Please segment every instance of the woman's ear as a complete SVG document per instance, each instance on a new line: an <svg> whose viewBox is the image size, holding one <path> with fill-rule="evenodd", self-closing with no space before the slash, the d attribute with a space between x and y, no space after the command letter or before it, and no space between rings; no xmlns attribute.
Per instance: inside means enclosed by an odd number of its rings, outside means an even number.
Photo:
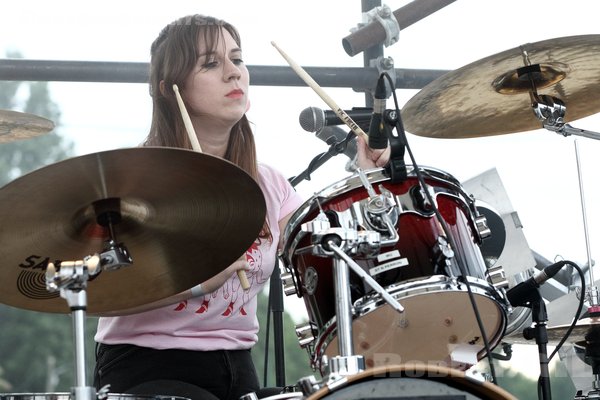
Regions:
<svg viewBox="0 0 600 400"><path fill-rule="evenodd" d="M163 97L167 97L165 84L164 80L160 80L159 84L159 88L160 92Z"/></svg>

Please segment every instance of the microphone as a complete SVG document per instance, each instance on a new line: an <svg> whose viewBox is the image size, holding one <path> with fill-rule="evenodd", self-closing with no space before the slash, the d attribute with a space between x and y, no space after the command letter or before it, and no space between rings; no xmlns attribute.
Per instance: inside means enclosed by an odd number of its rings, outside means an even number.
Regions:
<svg viewBox="0 0 600 400"><path fill-rule="evenodd" d="M310 132L316 132L327 126L343 125L345 124L334 111L328 110L325 111L316 107L308 107L301 112L299 118L299 123L304 130ZM358 108L358 107L351 110L345 110L345 112L361 129L365 129L371 118L373 112L373 108Z"/></svg>
<svg viewBox="0 0 600 400"><path fill-rule="evenodd" d="M511 305L516 307L526 305L530 300L531 292L538 288L548 280L558 273L558 271L568 262L564 261L560 261L546 267L529 278L525 281L518 284L507 291L506 295Z"/></svg>
<svg viewBox="0 0 600 400"><path fill-rule="evenodd" d="M376 89L374 95L373 112L368 132L368 146L372 149L385 149L388 144L388 133L387 125L383 118L385 110L387 97L386 94L386 88L384 76L382 73L377 82Z"/></svg>

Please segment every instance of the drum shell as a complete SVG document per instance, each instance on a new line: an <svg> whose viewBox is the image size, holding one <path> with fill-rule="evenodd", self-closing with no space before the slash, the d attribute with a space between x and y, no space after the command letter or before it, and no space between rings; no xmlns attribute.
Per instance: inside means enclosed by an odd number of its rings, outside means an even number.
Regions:
<svg viewBox="0 0 600 400"><path fill-rule="evenodd" d="M383 287L401 294L403 285L410 286L435 276L443 276L449 284L443 283L439 291L454 287L462 280L473 281L486 288L485 295L498 302L498 307L493 312L498 313L492 336L496 339L504 330L506 322L504 300L486 280L487 268L478 246L480 238L475 225L471 200L453 177L439 170L425 169L425 182L433 188L433 195L440 213L454 242L455 257L444 269L440 268L436 251L437 240L445 234L434 214L420 210L414 192L419 185L413 170L409 174L408 179L400 183L391 183L381 170L367 171L367 177L377 192L388 191L392 194L400 210L396 219L396 228L399 239L395 245L382 246L378 257L354 255L353 260L367 272L379 269L384 271L371 276ZM330 221L339 226L359 225L364 209L363 204L369 196L357 177L353 176L326 189L302 206L293 216L285 230L283 258L285 266L293 276L299 294L303 299L318 343L330 341L335 322L336 307L335 303L332 259L315 254L310 235L302 232L301 225L316 218L320 210L327 214ZM356 316L364 311L356 304L363 304L375 294L356 274L350 271L351 302L356 306L352 313ZM313 354L313 359L323 355ZM459 265L456 259L465 261Z"/></svg>

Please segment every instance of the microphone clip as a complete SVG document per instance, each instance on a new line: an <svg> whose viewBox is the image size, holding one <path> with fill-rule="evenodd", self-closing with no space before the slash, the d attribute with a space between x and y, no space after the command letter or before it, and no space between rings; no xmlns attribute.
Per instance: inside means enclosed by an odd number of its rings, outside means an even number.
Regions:
<svg viewBox="0 0 600 400"><path fill-rule="evenodd" d="M406 164L404 160L406 149L406 141L401 118L396 110L388 110L385 114L384 119L385 123L391 127L395 127L398 134L397 136L391 134L391 128L389 129L390 133L388 136L390 149L390 161L386 167L386 171L392 183L400 183L406 181L408 174Z"/></svg>

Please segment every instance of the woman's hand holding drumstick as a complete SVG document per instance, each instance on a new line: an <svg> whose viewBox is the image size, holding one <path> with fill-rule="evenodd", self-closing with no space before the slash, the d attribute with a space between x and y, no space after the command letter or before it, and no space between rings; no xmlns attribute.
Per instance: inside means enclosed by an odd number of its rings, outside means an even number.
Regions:
<svg viewBox="0 0 600 400"><path fill-rule="evenodd" d="M174 83L173 88L175 93L177 101L188 136L192 145L193 150L202 153L202 150L197 137L190 118L182 98L179 92L178 86ZM238 269L237 274L243 289L246 290L250 288L250 284L247 278L245 271L242 269ZM245 254L243 254L237 261L243 258L245 262Z"/></svg>
<svg viewBox="0 0 600 400"><path fill-rule="evenodd" d="M359 152L357 161L360 168L365 168L384 167L389 161L391 150L389 146L384 149L372 149L367 145L368 141L368 136L344 110L336 104L334 100L326 93L323 90L305 70L295 62L282 50L273 42L271 43L280 53L286 60L290 66L298 75L307 84L319 95L336 114L358 137Z"/></svg>

